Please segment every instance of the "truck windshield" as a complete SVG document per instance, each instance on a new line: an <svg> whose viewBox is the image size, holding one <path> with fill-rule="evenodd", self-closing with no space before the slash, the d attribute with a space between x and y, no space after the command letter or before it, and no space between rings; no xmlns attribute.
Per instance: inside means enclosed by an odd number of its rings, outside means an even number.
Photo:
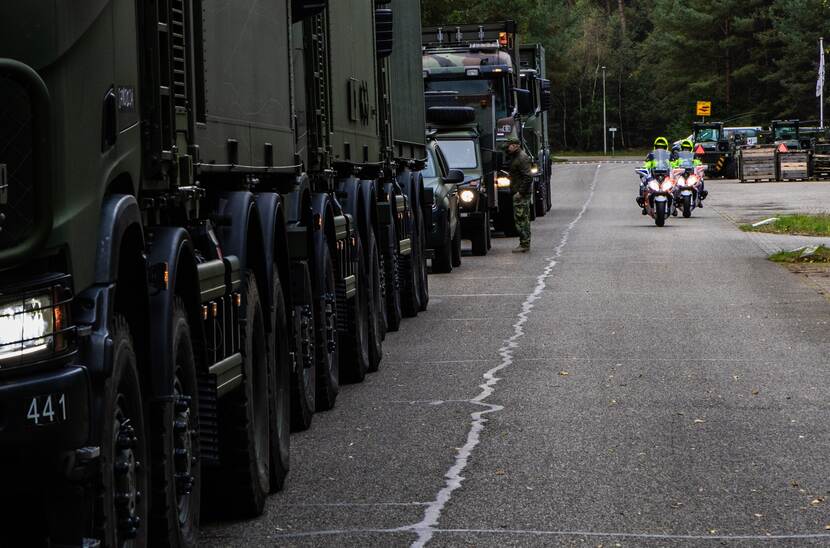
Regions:
<svg viewBox="0 0 830 548"><path fill-rule="evenodd" d="M495 101L496 119L508 116L507 91L506 83L504 78L490 79L482 79L468 78L466 79L451 80L439 79L429 79L425 80L425 91L457 91L459 96L472 95L495 95Z"/></svg>
<svg viewBox="0 0 830 548"><path fill-rule="evenodd" d="M781 141L798 139L797 130L794 126L779 126L775 128L775 133L774 137L776 141Z"/></svg>
<svg viewBox="0 0 830 548"><path fill-rule="evenodd" d="M706 142L717 142L720 137L720 131L716 128L701 128L697 130L696 135L695 141L699 143Z"/></svg>
<svg viewBox="0 0 830 548"><path fill-rule="evenodd" d="M468 169L477 167L478 165L476 152L477 144L474 140L439 140L439 144L448 164L451 169Z"/></svg>

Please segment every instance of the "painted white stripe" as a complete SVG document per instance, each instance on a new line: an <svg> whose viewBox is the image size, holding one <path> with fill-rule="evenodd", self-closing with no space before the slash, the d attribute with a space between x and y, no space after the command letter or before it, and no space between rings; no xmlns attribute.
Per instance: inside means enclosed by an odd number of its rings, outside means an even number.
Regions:
<svg viewBox="0 0 830 548"><path fill-rule="evenodd" d="M445 485L438 493L435 499L426 509L422 521L410 527L417 535L416 541L412 544L412 548L420 548L426 545L431 539L439 522L443 510L455 490L459 488L464 478L462 474L467 466L473 451L480 441L480 436L486 423L486 415L501 410L503 406L484 402L493 394L500 378L495 375L513 363L514 353L519 341L524 336L524 326L536 302L541 296L546 287L546 280L557 263L568 240L570 233L586 212L595 192L601 166L597 165L587 198L578 214L567 226L563 232L562 237L552 256L546 259L547 263L543 271L537 278L537 282L533 292L525 300L513 326L513 334L506 340L498 351L502 361L483 375L485 383L480 386L482 391L469 402L485 408L471 414L472 424L465 443L457 452L454 464L445 475Z"/></svg>

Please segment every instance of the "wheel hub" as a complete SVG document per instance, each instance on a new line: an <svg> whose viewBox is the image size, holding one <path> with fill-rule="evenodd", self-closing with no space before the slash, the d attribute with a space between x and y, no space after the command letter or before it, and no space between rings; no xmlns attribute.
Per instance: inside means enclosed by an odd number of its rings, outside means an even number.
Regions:
<svg viewBox="0 0 830 548"><path fill-rule="evenodd" d="M174 404L173 436L174 452L175 490L180 522L185 523L189 510L190 498L195 480L192 470L197 461L194 451L193 437L195 434L192 427L192 398L185 395L178 377L175 384L175 391L177 398Z"/></svg>
<svg viewBox="0 0 830 548"><path fill-rule="evenodd" d="M136 508L143 494L138 488L138 480L137 475L143 464L136 457L135 449L139 441L134 427L130 424L130 420L119 406L116 411L115 424L115 441L113 467L114 476L113 478L114 496L119 544L137 537L141 521Z"/></svg>

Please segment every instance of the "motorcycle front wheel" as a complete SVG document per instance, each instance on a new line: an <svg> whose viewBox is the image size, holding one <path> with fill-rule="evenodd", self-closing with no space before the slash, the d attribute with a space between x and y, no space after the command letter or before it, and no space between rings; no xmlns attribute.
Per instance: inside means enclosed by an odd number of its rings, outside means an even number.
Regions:
<svg viewBox="0 0 830 548"><path fill-rule="evenodd" d="M660 227L664 226L666 217L667 209L667 202L657 202L655 205L655 222L656 226Z"/></svg>
<svg viewBox="0 0 830 548"><path fill-rule="evenodd" d="M682 214L685 219L691 217L692 211L692 196L683 196Z"/></svg>

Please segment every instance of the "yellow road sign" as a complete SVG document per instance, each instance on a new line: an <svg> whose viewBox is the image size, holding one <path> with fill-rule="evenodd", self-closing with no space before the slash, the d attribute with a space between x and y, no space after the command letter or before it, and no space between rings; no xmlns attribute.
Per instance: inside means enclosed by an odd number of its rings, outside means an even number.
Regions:
<svg viewBox="0 0 830 548"><path fill-rule="evenodd" d="M711 101L697 101L696 108L696 116L702 116L707 117L711 115Z"/></svg>

